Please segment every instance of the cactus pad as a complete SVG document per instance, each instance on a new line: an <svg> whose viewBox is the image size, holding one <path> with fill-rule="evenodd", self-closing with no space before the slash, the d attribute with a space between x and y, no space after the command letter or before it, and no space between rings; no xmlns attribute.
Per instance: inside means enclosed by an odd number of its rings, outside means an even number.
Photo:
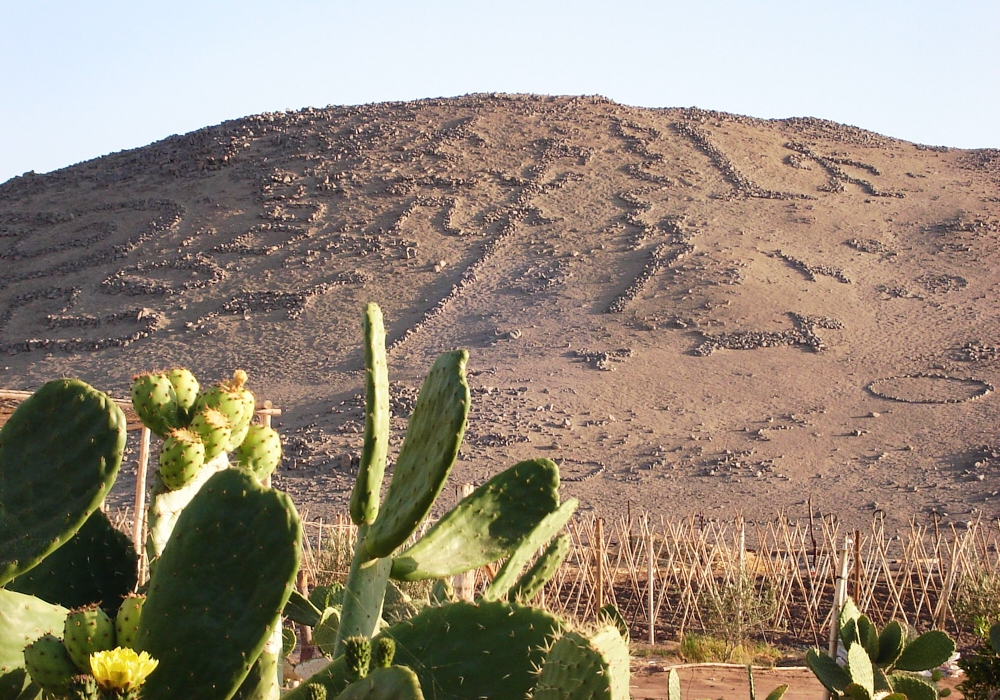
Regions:
<svg viewBox="0 0 1000 700"><path fill-rule="evenodd" d="M390 667L377 669L367 676L350 684L343 692L336 696L336 700L425 700L417 675L409 668L402 666L392 666Z"/></svg>
<svg viewBox="0 0 1000 700"><path fill-rule="evenodd" d="M134 648L142 608L145 601L145 596L131 595L123 601L117 612L115 620L116 640L118 646L130 648Z"/></svg>
<svg viewBox="0 0 1000 700"><path fill-rule="evenodd" d="M62 379L47 383L19 406L0 430L0 586L30 569L72 537L108 493L120 467L126 437L124 413L108 397L78 380Z"/></svg>
<svg viewBox="0 0 1000 700"><path fill-rule="evenodd" d="M183 426L183 421L179 412L177 395L169 377L163 373L148 373L135 376L131 388L132 404L143 424L159 437L163 438L169 430Z"/></svg>
<svg viewBox="0 0 1000 700"><path fill-rule="evenodd" d="M396 644L395 664L414 669L427 700L526 697L534 682L533 669L540 667L544 659L544 650L563 629L559 620L544 610L502 602L480 603L459 602L438 607L427 607L414 617L386 629L375 641L384 637L392 638ZM326 687L329 696L334 697L348 686L349 679L343 657L339 656L324 669L309 679L308 684L319 683ZM302 700L307 697L304 685L285 696L286 700Z"/></svg>
<svg viewBox="0 0 1000 700"><path fill-rule="evenodd" d="M160 662L143 687L144 700L229 698L242 683L273 632L274 625L291 592L300 559L301 524L290 498L272 489L265 489L250 475L241 470L225 469L212 476L183 510L152 575L135 645ZM213 653L205 654L206 645Z"/></svg>
<svg viewBox="0 0 1000 700"><path fill-rule="evenodd" d="M64 622L68 610L61 606L49 604L35 597L0 588L0 677L14 670L24 667L23 651L25 647L47 633L62 635Z"/></svg>
<svg viewBox="0 0 1000 700"><path fill-rule="evenodd" d="M468 354L465 350L456 350L440 355L425 379L415 406L394 468L394 472L378 517L367 532L364 542L367 551L374 557L387 557L407 539L426 516L442 488L459 451L469 408L469 389L464 375Z"/></svg>
<svg viewBox="0 0 1000 700"><path fill-rule="evenodd" d="M177 368L167 371L166 375L174 390L176 400L178 428L187 425L193 417L194 409L200 389L198 382L191 371L185 368Z"/></svg>
<svg viewBox="0 0 1000 700"><path fill-rule="evenodd" d="M69 541L43 560L39 565L7 584L7 589L36 596L48 602L74 608L96 603L101 604L109 614L114 612L123 598L135 587L137 576L137 556L130 538L114 527L104 512L96 511Z"/></svg>
<svg viewBox="0 0 1000 700"><path fill-rule="evenodd" d="M192 417L189 429L197 434L205 446L205 460L209 461L225 451L232 436L232 427L227 416L219 410L209 407L205 407Z"/></svg>
<svg viewBox="0 0 1000 700"><path fill-rule="evenodd" d="M540 459L521 462L495 476L464 499L442 518L415 544L393 559L392 577L401 580L415 580L444 577L472 569L509 555L522 539L559 507L558 486L558 467L551 460ZM567 505L570 514L575 505Z"/></svg>
<svg viewBox="0 0 1000 700"><path fill-rule="evenodd" d="M508 599L527 601L532 599L556 573L571 549L571 540L568 534L563 533L552 540L541 555L508 592Z"/></svg>
<svg viewBox="0 0 1000 700"><path fill-rule="evenodd" d="M606 625L589 637L575 632L566 633L548 651L531 700L629 700L629 656L627 644L613 625Z"/></svg>
<svg viewBox="0 0 1000 700"><path fill-rule="evenodd" d="M524 568L539 549L555 536L557 532L563 528L572 516L578 505L577 499L568 499L556 511L545 516L520 542L496 575L494 579L483 594L485 600L494 600L506 594L519 578Z"/></svg>
<svg viewBox="0 0 1000 700"><path fill-rule="evenodd" d="M389 437L390 415L389 383L385 345L385 334L382 313L377 304L368 303L363 320L366 387L366 416L363 447L358 474L350 501L350 513L354 524L373 523L377 515L379 495L384 475Z"/></svg>

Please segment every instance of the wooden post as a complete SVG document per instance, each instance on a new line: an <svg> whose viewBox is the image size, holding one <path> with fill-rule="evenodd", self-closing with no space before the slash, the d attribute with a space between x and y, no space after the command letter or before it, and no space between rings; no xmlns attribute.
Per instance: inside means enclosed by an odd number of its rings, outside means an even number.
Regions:
<svg viewBox="0 0 1000 700"><path fill-rule="evenodd" d="M647 526L647 572L648 586L647 597L648 619L648 642L651 646L655 644L655 618L656 616L654 606L654 559L655 555L652 528Z"/></svg>
<svg viewBox="0 0 1000 700"><path fill-rule="evenodd" d="M861 543L860 530L854 530L854 560L853 593L853 599L858 605L861 598L861 554L860 549Z"/></svg>
<svg viewBox="0 0 1000 700"><path fill-rule="evenodd" d="M848 534L844 540L844 544L840 552L839 567L839 572L835 582L835 594L833 604L828 649L829 655L836 660L839 635L838 625L840 613L847 598L847 585L849 570L849 556L852 546L852 537ZM830 699L830 692L826 691L825 697Z"/></svg>
<svg viewBox="0 0 1000 700"><path fill-rule="evenodd" d="M312 643L312 628L308 625L303 624L298 626L298 634L300 646L300 663L313 658L315 649ZM308 574L304 569L300 569L298 576L298 585L299 591L307 600L309 596L309 587Z"/></svg>
<svg viewBox="0 0 1000 700"><path fill-rule="evenodd" d="M595 525L595 531L596 547L595 552L596 562L596 566L597 606L597 612L604 606L604 574L603 570L604 556L604 544L603 519L597 517Z"/></svg>
<svg viewBox="0 0 1000 700"><path fill-rule="evenodd" d="M453 577L453 584L456 595L458 599L470 602L474 600L475 590L475 570L471 570L457 575ZM467 483L460 486L456 489L456 501L459 501L471 494L474 489L473 485Z"/></svg>
<svg viewBox="0 0 1000 700"><path fill-rule="evenodd" d="M135 487L134 510L134 517L132 539L135 550L138 556L138 584L144 583L146 565L144 561L145 557L145 540L146 510L145 506L146 494L146 480L148 467L151 431L144 425L141 430L138 461Z"/></svg>
<svg viewBox="0 0 1000 700"><path fill-rule="evenodd" d="M269 410L272 409L273 404L269 399L263 402L263 408L269 412L265 412L260 415L262 425L270 429L272 416ZM266 488L271 488L271 475L269 474L262 480L262 485Z"/></svg>

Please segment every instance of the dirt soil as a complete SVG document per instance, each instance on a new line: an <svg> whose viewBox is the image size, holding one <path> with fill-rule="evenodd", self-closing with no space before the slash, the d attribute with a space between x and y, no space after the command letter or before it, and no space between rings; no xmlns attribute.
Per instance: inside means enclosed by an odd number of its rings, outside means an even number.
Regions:
<svg viewBox="0 0 1000 700"><path fill-rule="evenodd" d="M560 463L565 492L609 517L631 506L670 516L805 518L807 504L859 524L884 511L889 528L937 512L945 525L1000 516L1000 408L993 390L1000 377L1000 151L925 147L819 119L764 120L694 109L638 109L595 98L488 95L256 115L42 175L25 175L0 185L0 388L32 390L58 375L76 375L115 395L127 396L132 374L162 367L188 365L207 383L245 367L256 395L280 406L286 456L274 482L315 518L342 512L362 440L360 312L369 299L382 305L388 325L396 449L421 380L439 351L467 347L473 411L454 479L477 483L519 459L542 455ZM128 467L114 498L123 506L131 501Z"/></svg>

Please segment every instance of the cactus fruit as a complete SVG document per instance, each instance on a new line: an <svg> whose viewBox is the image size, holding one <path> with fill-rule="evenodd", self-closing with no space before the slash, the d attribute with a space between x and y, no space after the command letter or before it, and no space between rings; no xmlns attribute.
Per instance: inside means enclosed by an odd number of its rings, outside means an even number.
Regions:
<svg viewBox="0 0 1000 700"><path fill-rule="evenodd" d="M193 419L194 409L200 389L199 383L190 370L183 368L175 368L166 372L167 377L173 387L176 399L178 427L185 426Z"/></svg>
<svg viewBox="0 0 1000 700"><path fill-rule="evenodd" d="M465 374L468 353L462 349L441 354L423 382L401 447L379 517L372 523L365 536L364 545L371 557L386 557L407 540L427 514L438 495L456 459L465 429L470 399Z"/></svg>
<svg viewBox="0 0 1000 700"><path fill-rule="evenodd" d="M145 601L145 596L131 595L124 600L118 610L115 620L116 641L118 646L130 648L134 648L142 608Z"/></svg>
<svg viewBox="0 0 1000 700"><path fill-rule="evenodd" d="M389 438L390 416L389 384L385 345L385 333L382 312L376 304L370 302L366 307L363 322L366 389L366 416L363 447L358 474L351 496L349 510L354 524L369 524L375 521L379 508L378 499L384 475Z"/></svg>
<svg viewBox="0 0 1000 700"><path fill-rule="evenodd" d="M205 447L198 435L187 429L176 429L167 433L159 458L159 475L164 484L170 489L174 490L182 488L193 480L201 469L205 461Z"/></svg>
<svg viewBox="0 0 1000 700"><path fill-rule="evenodd" d="M32 568L72 537L106 496L117 475L125 444L125 417L120 408L104 394L77 380L62 379L47 383L19 406L0 430L0 586Z"/></svg>
<svg viewBox="0 0 1000 700"><path fill-rule="evenodd" d="M157 700L225 698L236 692L271 636L277 619L289 597L299 567L301 526L291 499L276 490L263 488L252 476L240 469L223 469L205 482L181 513L150 580L135 645L160 661L143 686L143 700ZM205 644L211 645L212 653L205 653Z"/></svg>
<svg viewBox="0 0 1000 700"><path fill-rule="evenodd" d="M227 449L231 451L241 444L245 438L248 429L255 412L255 399L252 393L244 387L248 377L244 370L238 369L234 371L233 377L229 382L222 385L240 402L242 409L239 420L232 422L232 434Z"/></svg>
<svg viewBox="0 0 1000 700"><path fill-rule="evenodd" d="M169 430L182 427L184 423L180 415L177 395L171 380L165 373L147 373L134 376L131 388L132 403L141 421L158 437L163 438Z"/></svg>
<svg viewBox="0 0 1000 700"><path fill-rule="evenodd" d="M249 425L244 441L236 449L234 455L239 466L249 469L261 481L272 473L280 462L282 454L280 436L272 428L257 424Z"/></svg>
<svg viewBox="0 0 1000 700"><path fill-rule="evenodd" d="M101 604L109 614L114 612L121 600L133 590L137 581L137 555L129 537L113 526L105 513L96 510L69 541L47 557L37 566L8 583L6 589L36 596L46 601L73 608L95 603Z"/></svg>
<svg viewBox="0 0 1000 700"><path fill-rule="evenodd" d="M303 690L301 694L304 700L327 700L327 694L326 687L317 683L307 683L302 686Z"/></svg>
<svg viewBox="0 0 1000 700"><path fill-rule="evenodd" d="M351 680L357 680L363 678L368 675L371 659L371 642L368 638L361 636L353 636L345 639L344 643L345 655L347 670Z"/></svg>
<svg viewBox="0 0 1000 700"><path fill-rule="evenodd" d="M231 427L230 439L226 444L225 451L231 451L242 442L242 436L245 432L244 428L249 425L250 415L244 423L245 408L242 396L230 390L227 384L223 383L202 390L195 407L196 415L205 409L210 408L220 411L227 419ZM236 439L240 430L240 440Z"/></svg>
<svg viewBox="0 0 1000 700"><path fill-rule="evenodd" d="M88 674L79 674L69 679L66 690L66 697L69 700L103 700L96 679L92 676Z"/></svg>
<svg viewBox="0 0 1000 700"><path fill-rule="evenodd" d="M61 694L65 692L68 683L71 678L79 673L79 669L70 657L62 640L51 634L46 634L24 648L24 665L32 680L44 690L54 694Z"/></svg>
<svg viewBox="0 0 1000 700"><path fill-rule="evenodd" d="M532 695L532 700L629 700L629 659L628 646L614 625L605 625L590 636L571 631L558 639L547 654Z"/></svg>
<svg viewBox="0 0 1000 700"><path fill-rule="evenodd" d="M395 640L390 637L381 637L376 640L372 661L374 668L387 668L393 664L396 649Z"/></svg>
<svg viewBox="0 0 1000 700"><path fill-rule="evenodd" d="M115 623L100 607L93 605L70 611L65 620L63 640L68 654L80 671L86 673L90 672L90 655L96 652L116 648Z"/></svg>
<svg viewBox="0 0 1000 700"><path fill-rule="evenodd" d="M64 607L47 603L35 597L0 588L0 678L13 671L24 667L24 648L46 633L50 633L59 636L63 634L63 624L68 611Z"/></svg>
<svg viewBox="0 0 1000 700"><path fill-rule="evenodd" d="M198 435L205 447L205 460L210 461L225 451L232 435L232 427L227 416L219 410L209 407L205 407L192 417L189 429Z"/></svg>
<svg viewBox="0 0 1000 700"><path fill-rule="evenodd" d="M550 524L569 517L576 502L570 499L559 511L558 468L551 460L538 459L521 462L498 474L474 491L440 519L417 543L396 556L393 561L392 577L401 580L414 580L439 578L475 568L509 555L528 534L550 515ZM384 512L389 511L388 500Z"/></svg>

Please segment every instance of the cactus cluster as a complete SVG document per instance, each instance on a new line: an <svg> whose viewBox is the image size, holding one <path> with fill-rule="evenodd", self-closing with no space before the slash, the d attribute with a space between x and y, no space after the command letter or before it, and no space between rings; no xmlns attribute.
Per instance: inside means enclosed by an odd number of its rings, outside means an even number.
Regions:
<svg viewBox="0 0 1000 700"><path fill-rule="evenodd" d="M193 374L183 367L167 371L142 374L134 377L131 392L133 405L143 424L163 440L158 463L158 475L164 487L171 491L182 489L194 481L204 465L225 453L235 453L237 463L253 472L258 479L263 479L277 467L281 457L280 437L270 427L251 424L256 405L254 396L246 387L247 373L236 369L231 380L203 389Z"/></svg>
<svg viewBox="0 0 1000 700"><path fill-rule="evenodd" d="M571 631L568 624L547 612L522 604L544 586L568 552L568 539L558 535L577 507L576 499L560 502L558 467L547 459L525 460L494 476L439 519L418 541L406 545L437 499L457 457L469 410L465 351L449 351L439 357L423 382L384 498L379 502L389 439L388 375L381 310L369 303L363 320L367 395L364 446L349 511L358 528L355 555L340 600L308 601L300 597L284 611L298 621L312 621L315 641L334 660L288 696L289 700L325 695L330 698L391 697L361 692L388 693L389 682L403 682L402 666L411 670L419 684L411 697L444 698L514 697L628 698L628 645L615 625L604 625L593 631ZM383 613L392 580L409 581L435 579L431 605L389 626ZM447 578L505 558L506 562L476 602L454 601ZM395 665L364 674L366 651L390 643L395 644ZM540 547L545 552L525 571Z"/></svg>
<svg viewBox="0 0 1000 700"><path fill-rule="evenodd" d="M178 698L273 700L278 697L277 651L267 649L299 569L300 523L289 498L260 484L259 478L272 470L280 454L280 441L250 423L254 402L238 373L228 385L201 393L190 371L174 370L137 379L136 405L147 425L166 439L162 463L170 465L157 480L163 496L149 522L170 520L155 551L159 556L144 597L129 595L136 586L136 554L128 538L114 529L98 507L117 476L125 441L125 416L106 395L75 379L50 382L21 404L0 431L0 586L0 696L34 700L40 697L97 700L136 698L141 682L143 698ZM255 439L247 447L244 469L194 469L198 474L178 492L165 487L168 480L184 481L192 468L185 456L191 449L209 454L237 449L253 433ZM220 408L233 409L232 421Z"/></svg>
<svg viewBox="0 0 1000 700"><path fill-rule="evenodd" d="M848 599L841 612L838 622L839 638L846 652L846 664L842 666L834 658L815 648L807 652L806 663L820 682L830 691L832 697L862 700L902 699L921 700L946 696L950 692L947 688L939 692L935 684L941 675L931 676L930 682L920 674L934 669L948 661L955 651L955 645L945 632L934 630L918 635L911 629L896 621L891 621L881 632L858 609L852 600Z"/></svg>

